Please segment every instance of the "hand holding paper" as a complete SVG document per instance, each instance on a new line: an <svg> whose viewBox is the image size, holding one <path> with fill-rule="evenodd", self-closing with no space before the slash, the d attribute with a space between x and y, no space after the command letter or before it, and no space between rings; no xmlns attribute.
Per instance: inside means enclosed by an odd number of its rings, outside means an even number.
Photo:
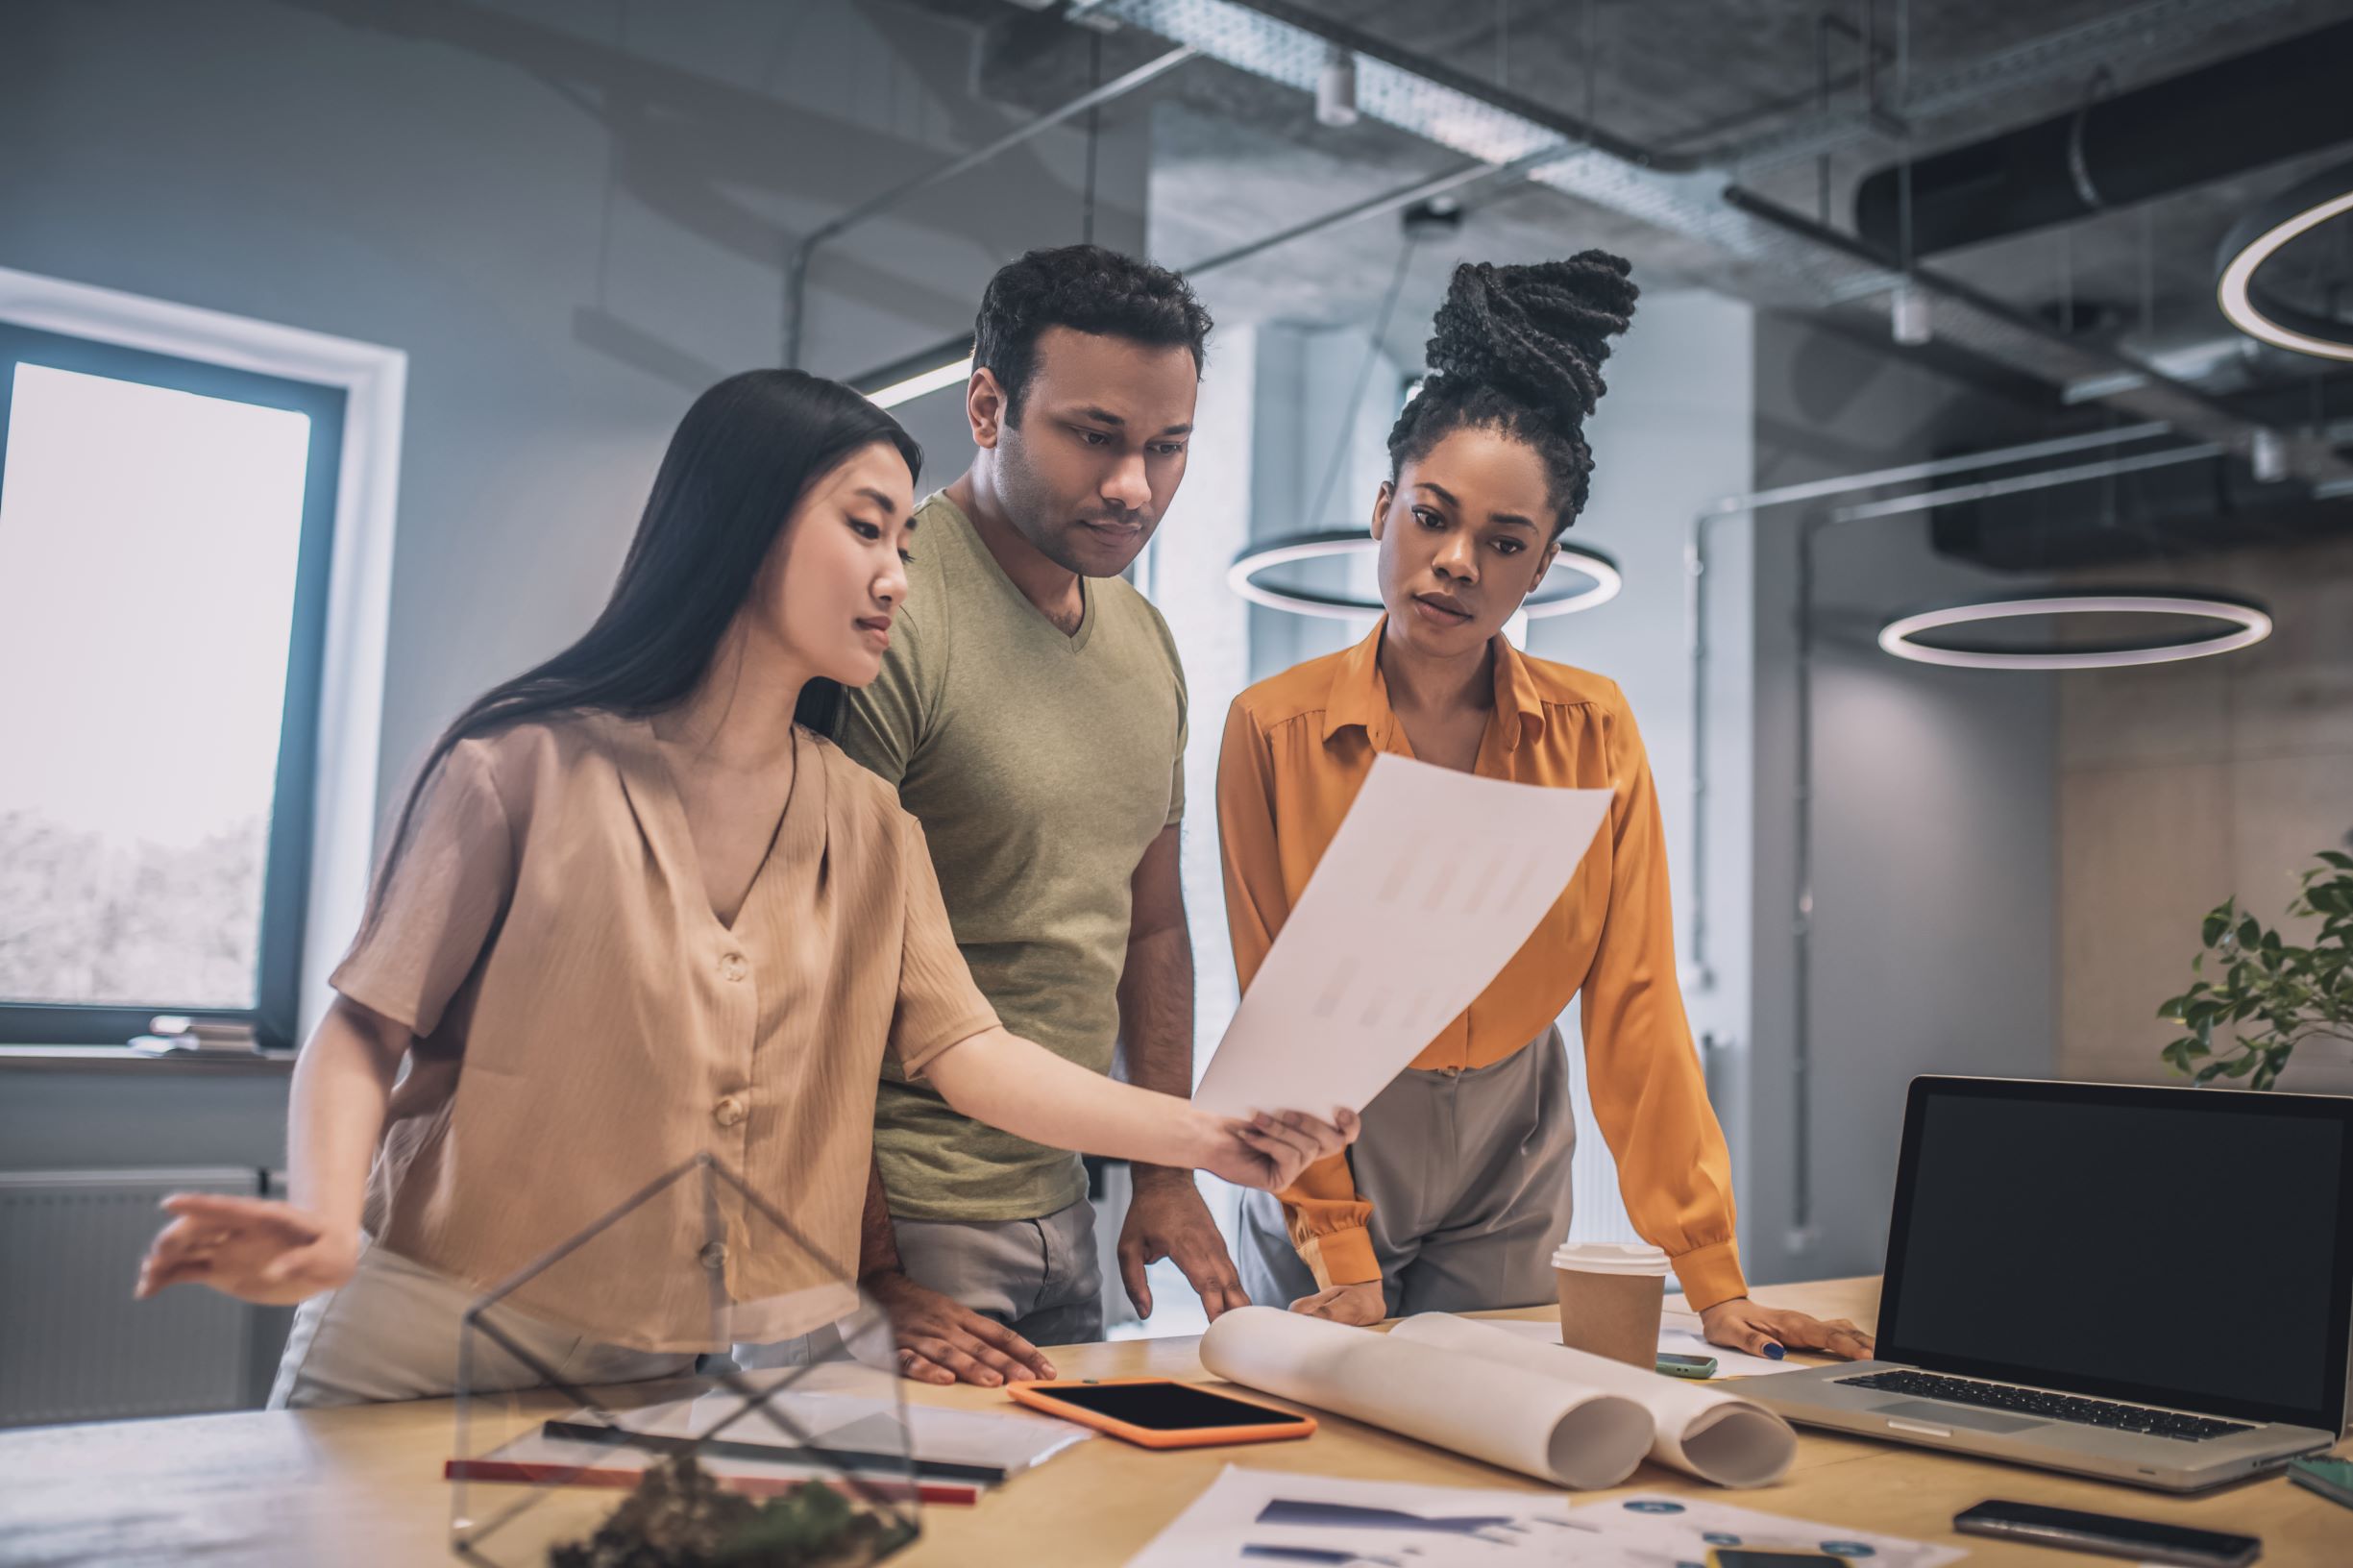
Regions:
<svg viewBox="0 0 2353 1568"><path fill-rule="evenodd" d="M1610 791L1546 788L1489 779L1386 754L1380 756L1243 998L1195 1094L1196 1104L1222 1115L1245 1115L1258 1110L1360 1111L1495 978L1561 894L1607 812Z"/></svg>

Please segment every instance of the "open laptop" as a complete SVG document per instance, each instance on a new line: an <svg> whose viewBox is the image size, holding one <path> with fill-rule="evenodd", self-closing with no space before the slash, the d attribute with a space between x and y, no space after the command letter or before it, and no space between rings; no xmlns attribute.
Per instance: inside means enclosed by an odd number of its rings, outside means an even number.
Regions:
<svg viewBox="0 0 2353 1568"><path fill-rule="evenodd" d="M1797 1422L2178 1492L2242 1479L2335 1443L2345 1426L2353 1317L2353 1097L1923 1076L1910 1086L1876 1335L1877 1360L1748 1380L1741 1394Z"/></svg>

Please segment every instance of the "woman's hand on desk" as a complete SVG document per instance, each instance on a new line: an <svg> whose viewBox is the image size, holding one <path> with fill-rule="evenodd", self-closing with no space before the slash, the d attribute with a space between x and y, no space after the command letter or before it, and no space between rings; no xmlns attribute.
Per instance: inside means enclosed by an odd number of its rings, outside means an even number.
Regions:
<svg viewBox="0 0 2353 1568"><path fill-rule="evenodd" d="M1701 1313L1704 1336L1709 1342L1777 1360L1783 1349L1809 1351L1850 1360L1870 1360L1875 1351L1874 1337L1847 1319L1820 1320L1802 1312L1763 1307L1747 1297L1737 1297L1710 1306Z"/></svg>
<svg viewBox="0 0 2353 1568"><path fill-rule="evenodd" d="M355 1268L359 1248L358 1232L331 1227L309 1212L280 1201L188 1193L167 1197L161 1207L176 1217L159 1234L142 1262L135 1295L141 1300L178 1283L199 1283L254 1304L290 1306L348 1282Z"/></svg>
<svg viewBox="0 0 2353 1568"><path fill-rule="evenodd" d="M1290 1311L1320 1317L1354 1326L1369 1326L1383 1321L1387 1314L1383 1282L1375 1281L1333 1286L1290 1303Z"/></svg>

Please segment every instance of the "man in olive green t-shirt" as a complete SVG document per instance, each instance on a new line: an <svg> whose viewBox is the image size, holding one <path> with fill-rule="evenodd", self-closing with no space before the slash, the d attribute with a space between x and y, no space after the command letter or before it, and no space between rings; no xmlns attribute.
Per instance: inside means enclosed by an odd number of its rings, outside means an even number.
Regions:
<svg viewBox="0 0 2353 1568"><path fill-rule="evenodd" d="M893 781L924 829L961 950L1006 1027L1094 1071L1109 1072L1122 1045L1126 1077L1147 1089L1191 1094L1192 968L1177 867L1187 715L1179 657L1159 613L1120 576L1151 537L1184 473L1209 317L1177 275L1093 246L1032 252L996 274L983 298L966 407L977 449L968 471L918 507L908 593L878 680L847 698L839 740L849 754ZM887 1069L876 1113L877 1192L870 1194L861 1281L890 1310L910 1375L991 1384L1053 1373L1033 1346L1101 1337L1101 1279L1081 1162L957 1115L936 1093ZM1190 1172L1140 1168L1118 1253L1130 1297L1148 1314L1145 1264L1172 1256L1214 1314L1247 1301Z"/></svg>

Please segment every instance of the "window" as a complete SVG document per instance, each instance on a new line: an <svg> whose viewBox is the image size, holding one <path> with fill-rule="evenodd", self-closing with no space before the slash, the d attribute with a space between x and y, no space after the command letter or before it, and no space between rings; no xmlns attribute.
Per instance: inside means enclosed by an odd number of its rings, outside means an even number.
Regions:
<svg viewBox="0 0 2353 1568"><path fill-rule="evenodd" d="M0 323L0 1041L121 1043L160 1012L250 1021L264 1044L293 1044L309 876L321 667L346 394L345 390Z"/></svg>

